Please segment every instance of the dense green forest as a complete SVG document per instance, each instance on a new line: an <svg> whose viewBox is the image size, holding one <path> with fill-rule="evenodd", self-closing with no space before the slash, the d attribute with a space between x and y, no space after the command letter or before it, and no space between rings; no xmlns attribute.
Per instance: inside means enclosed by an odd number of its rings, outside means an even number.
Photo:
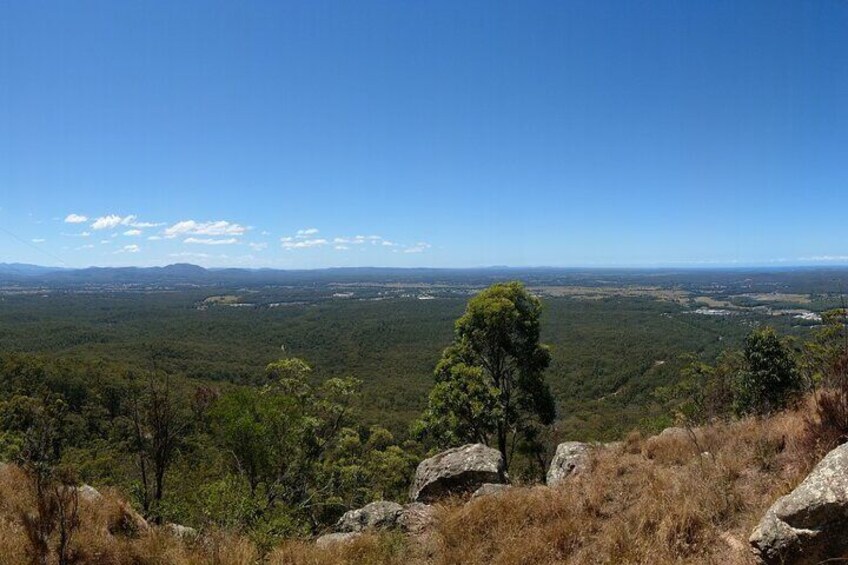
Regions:
<svg viewBox="0 0 848 565"><path fill-rule="evenodd" d="M93 293L54 293L3 296L0 306L0 343L3 351L37 353L43 356L146 370L155 369L200 382L257 384L267 364L287 354L309 360L316 380L350 375L363 381L362 407L366 421L384 426L401 435L423 408L440 352L451 340L454 321L463 310L467 298L359 300L328 300L275 307L198 307L210 294L209 288L173 292ZM593 300L568 297L545 297L542 318L542 342L552 345L552 364L546 375L558 402L561 434L577 439L603 439L617 436L661 411L652 409L652 390L674 379L684 353L694 353L709 360L723 347L738 343L752 325L767 322L787 332L806 332L791 319L751 314L721 317L692 314L692 306L648 297L612 296Z"/></svg>

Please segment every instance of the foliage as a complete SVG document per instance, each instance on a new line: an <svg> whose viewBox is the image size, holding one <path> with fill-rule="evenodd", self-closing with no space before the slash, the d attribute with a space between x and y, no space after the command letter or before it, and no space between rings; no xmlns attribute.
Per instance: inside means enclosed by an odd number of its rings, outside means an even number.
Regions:
<svg viewBox="0 0 848 565"><path fill-rule="evenodd" d="M141 484L141 501L144 512L157 523L161 523L162 519L160 509L164 494L165 476L173 462L186 433L187 423L182 412L179 399L172 389L168 376L149 375L145 384L140 392L136 387L131 388L130 411L133 431L132 442L133 449L137 457Z"/></svg>
<svg viewBox="0 0 848 565"><path fill-rule="evenodd" d="M51 395L47 395L28 406L31 413L23 433L21 449L16 459L24 473L25 481L35 503L35 511L25 508L19 508L19 517L29 543L28 554L31 564L46 565L52 561L52 554L60 565L70 564L69 548L75 532L79 526L78 508L79 500L72 473L60 466L63 437L63 425L66 419L67 406L61 399Z"/></svg>
<svg viewBox="0 0 848 565"><path fill-rule="evenodd" d="M470 300L464 314L457 320L454 343L445 349L435 371L436 385L431 393L421 428L443 446L470 441L495 444L509 465L518 443L537 435L539 427L550 425L555 417L554 400L543 375L550 362L549 348L540 344L541 302L527 291L520 282L494 284Z"/></svg>
<svg viewBox="0 0 848 565"><path fill-rule="evenodd" d="M685 355L686 364L681 372L681 379L673 384L656 388L655 395L658 401L669 408L675 424L697 425L729 417L733 412L738 377L745 367L745 359L741 352L736 350L725 350L718 357L715 364L708 364L691 355Z"/></svg>
<svg viewBox="0 0 848 565"><path fill-rule="evenodd" d="M806 379L817 390L814 395L815 405L815 415L806 419L807 439L818 452L826 452L848 440L848 332L845 309L827 312L823 317L824 324L804 346L801 366Z"/></svg>
<svg viewBox="0 0 848 565"><path fill-rule="evenodd" d="M791 352L786 344L781 341L773 328L767 327L750 332L746 339L743 352L746 367L738 375L735 394L735 410L741 414L766 414L783 409L801 389L802 382Z"/></svg>
<svg viewBox="0 0 848 565"><path fill-rule="evenodd" d="M213 428L223 450L232 455L232 471L244 479L247 489L243 496L248 497L254 512L247 524L260 536L314 532L333 520L346 508L386 496L398 496L407 486L414 458L394 443L394 438L385 430L373 427L364 443L354 427L354 402L358 394L359 382L352 378L328 380L315 387L309 381L310 367L302 360L291 358L269 364L266 371L267 384L262 389L242 389L223 395L212 409Z"/></svg>

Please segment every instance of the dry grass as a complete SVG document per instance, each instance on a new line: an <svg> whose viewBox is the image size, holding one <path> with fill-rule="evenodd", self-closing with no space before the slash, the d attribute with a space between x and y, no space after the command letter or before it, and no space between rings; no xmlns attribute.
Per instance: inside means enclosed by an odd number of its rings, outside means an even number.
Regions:
<svg viewBox="0 0 848 565"><path fill-rule="evenodd" d="M646 438L634 432L615 449L600 449L593 454L590 469L555 489L544 487L517 487L495 496L482 497L466 504L454 499L438 509L435 527L424 536L408 537L398 533L365 535L350 543L320 550L311 541L287 541L263 558L246 538L215 532L193 542L180 540L161 531L134 534L119 526L126 522L124 504L112 493L105 492L106 502L81 507L82 527L72 546L78 563L117 564L269 563L273 565L356 563L518 564L555 563L749 563L747 537L769 504L793 488L816 462L804 435L807 406L769 418L714 425L695 431L696 441L685 435ZM12 466L0 473L0 565L22 563L27 539L16 519L16 509L31 503L20 486L21 474Z"/></svg>
<svg viewBox="0 0 848 565"><path fill-rule="evenodd" d="M514 489L500 496L484 498L446 513L437 528L440 544L436 562L447 564L594 563L748 563L747 537L767 507L799 482L813 464L802 441L803 419L798 412L789 412L764 421L748 420L696 430L697 441L682 435L643 439L637 434L630 435L621 448L596 452L590 470L555 489L544 487Z"/></svg>

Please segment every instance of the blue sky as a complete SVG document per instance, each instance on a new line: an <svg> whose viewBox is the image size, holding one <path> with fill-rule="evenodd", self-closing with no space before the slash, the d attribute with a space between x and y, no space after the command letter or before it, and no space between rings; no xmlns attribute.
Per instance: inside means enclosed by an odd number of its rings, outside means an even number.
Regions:
<svg viewBox="0 0 848 565"><path fill-rule="evenodd" d="M848 188L848 3L837 1L590 1L556 2L5 2L0 5L0 260L56 265L158 265L187 260L201 265L266 267L551 265L560 266L804 264L848 262L848 223L843 220Z"/></svg>

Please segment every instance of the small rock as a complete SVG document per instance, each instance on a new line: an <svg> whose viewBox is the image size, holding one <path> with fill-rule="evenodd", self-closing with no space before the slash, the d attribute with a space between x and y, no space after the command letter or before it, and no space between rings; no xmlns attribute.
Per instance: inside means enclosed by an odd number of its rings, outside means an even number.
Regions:
<svg viewBox="0 0 848 565"><path fill-rule="evenodd" d="M512 488L511 485L501 484L485 483L476 490L472 495L472 499L478 498L484 496L497 494L509 489Z"/></svg>
<svg viewBox="0 0 848 565"><path fill-rule="evenodd" d="M335 533L331 533L320 536L316 541L316 546L322 549L325 549L337 544L345 543L349 543L362 535L361 532L339 532Z"/></svg>
<svg viewBox="0 0 848 565"><path fill-rule="evenodd" d="M609 442L602 445L603 448L612 451L623 451L625 447L625 443L622 441L612 441L614 442Z"/></svg>
<svg viewBox="0 0 848 565"><path fill-rule="evenodd" d="M377 501L369 504L359 509L348 511L340 518L335 527L337 532L357 532L369 529L384 529L394 527L403 508L400 504L386 501Z"/></svg>
<svg viewBox="0 0 848 565"><path fill-rule="evenodd" d="M416 502L404 506L398 518L397 523L403 531L410 533L420 533L427 529L434 521L435 513L435 508L430 505Z"/></svg>
<svg viewBox="0 0 848 565"><path fill-rule="evenodd" d="M193 528L174 523L168 523L165 527L168 532L175 537L186 539L191 538L197 537L197 530Z"/></svg>
<svg viewBox="0 0 848 565"><path fill-rule="evenodd" d="M88 484L84 484L77 488L78 495L81 500L91 503L99 502L103 500L103 496L98 490Z"/></svg>
<svg viewBox="0 0 848 565"><path fill-rule="evenodd" d="M560 443L547 473L546 484L551 487L555 486L570 476L581 471L585 468L591 448L588 444L580 442L572 442Z"/></svg>
<svg viewBox="0 0 848 565"><path fill-rule="evenodd" d="M689 433L686 428L680 427L669 427L664 429L659 435L661 437L672 437L682 439L689 439Z"/></svg>
<svg viewBox="0 0 848 565"><path fill-rule="evenodd" d="M424 460L418 466L410 490L410 500L417 502L429 502L452 493L466 492L475 490L485 483L504 483L508 481L503 457L499 451L481 444L468 444L461 447L451 449Z"/></svg>

